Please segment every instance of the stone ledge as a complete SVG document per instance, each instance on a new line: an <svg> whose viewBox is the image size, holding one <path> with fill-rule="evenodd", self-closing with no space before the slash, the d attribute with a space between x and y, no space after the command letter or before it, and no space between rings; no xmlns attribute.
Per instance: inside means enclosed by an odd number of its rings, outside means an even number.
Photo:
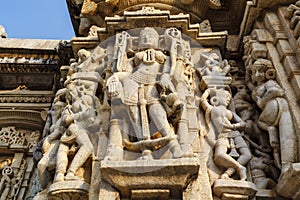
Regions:
<svg viewBox="0 0 300 200"><path fill-rule="evenodd" d="M153 189L159 191L162 189L170 191L170 198L181 196L182 192L185 188L190 182L192 180L197 177L200 165L199 159L195 158L183 158L179 159L151 160L118 161L101 161L101 175L104 180L111 185L117 189L120 193L122 197L127 198L131 198L132 191L138 188L147 191Z"/></svg>
<svg viewBox="0 0 300 200"><path fill-rule="evenodd" d="M213 189L215 194L218 196L222 196L222 194L227 193L237 195L244 195L248 196L253 197L256 193L257 192L255 184L251 182L238 180L217 179L214 183Z"/></svg>

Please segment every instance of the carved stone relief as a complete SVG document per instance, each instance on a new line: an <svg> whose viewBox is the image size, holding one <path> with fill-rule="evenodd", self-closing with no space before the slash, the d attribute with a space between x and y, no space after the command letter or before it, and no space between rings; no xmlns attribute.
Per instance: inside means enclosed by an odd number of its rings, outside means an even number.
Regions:
<svg viewBox="0 0 300 200"><path fill-rule="evenodd" d="M267 48L252 36L245 38L245 74L240 63L231 60L221 59L219 48L202 48L194 41L184 36L177 28L158 29L148 28L125 31L118 33L92 50L82 48L77 52L78 60L70 60L70 66L63 66L64 73L59 82L65 87L57 91L47 121L43 134L45 138L41 147L43 155L38 164L38 175L43 191L36 196L57 200L65 195L74 198L80 190L85 198L93 198L100 199L119 196L126 198L142 198L143 194L154 199L161 195L171 198L199 196L201 199L214 197L235 199L239 197L246 199L253 197L257 194L275 198L274 188L280 172L284 173L294 160L293 155L287 155L285 138L294 133L290 112L283 90L275 80L276 72L271 61L267 59ZM164 187L157 189L157 173L165 176ZM173 185L174 176L181 179L178 186ZM200 194L199 182L208 189ZM95 180L95 174L101 172L101 180ZM137 189L137 183L143 183L143 188ZM173 174L171 169L182 171ZM188 185L188 190L183 189L183 185ZM147 177L147 183L143 181Z"/></svg>
<svg viewBox="0 0 300 200"><path fill-rule="evenodd" d="M285 0L229 1L213 0L163 0L155 1L134 0L130 1L118 0L67 0L75 31L81 36L68 41L32 41L27 43L36 45L34 53L20 45L10 45L4 28L0 25L0 87L0 108L0 199L175 199L281 199L281 197L300 199L298 178L300 174L299 149L296 139L300 132L299 100L300 96L299 44L300 30L299 19L300 1ZM262 9L278 6L259 14Z"/></svg>
<svg viewBox="0 0 300 200"><path fill-rule="evenodd" d="M69 4L73 7L80 12L80 19L78 29L78 34L86 36L89 30L92 25L103 26L105 21L104 16L108 16L111 17L115 15L123 12L126 10L138 10L147 3L156 3L155 7L161 9L168 10L169 8L172 12L177 14L183 11L184 8L188 8L193 14L192 18L199 20L197 21L202 21L203 13L200 12L209 9L213 9L217 10L222 8L222 4L220 0L206 0L202 1L186 0L175 1L173 0L147 1L139 0L129 1L117 0L97 1L93 0L77 1L70 0Z"/></svg>

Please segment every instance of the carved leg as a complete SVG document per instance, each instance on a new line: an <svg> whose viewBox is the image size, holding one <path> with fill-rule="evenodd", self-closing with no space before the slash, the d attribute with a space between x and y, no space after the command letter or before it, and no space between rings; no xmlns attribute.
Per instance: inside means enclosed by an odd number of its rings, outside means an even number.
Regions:
<svg viewBox="0 0 300 200"><path fill-rule="evenodd" d="M295 140L296 142L295 134L295 130L294 130L292 118L289 111L287 111L282 113L281 118L279 124L279 132L280 148L282 171L283 174L295 160L295 156L294 152L296 151L296 147Z"/></svg>
<svg viewBox="0 0 300 200"><path fill-rule="evenodd" d="M229 167L231 168L229 168L222 174L220 178L223 179L230 179L231 176L236 172L235 168Z"/></svg>
<svg viewBox="0 0 300 200"><path fill-rule="evenodd" d="M191 144L189 136L188 125L188 121L184 119L180 119L178 123L178 134L181 148L183 152L183 157L192 157L193 155L192 149L191 148Z"/></svg>
<svg viewBox="0 0 300 200"><path fill-rule="evenodd" d="M246 175L246 168L230 156L227 153L229 142L227 138L219 138L216 145L215 150L214 156L214 160L217 165L225 167L229 169L229 168L233 168L238 172L241 179L242 180L246 180L247 176ZM234 171L230 169L230 173L232 171Z"/></svg>
<svg viewBox="0 0 300 200"><path fill-rule="evenodd" d="M174 132L171 128L168 122L166 113L162 105L158 104L152 104L149 109L149 114L151 119L154 123L156 127L162 135L164 137L172 137L176 134ZM170 151L172 152L173 158L177 158L182 157L182 152L179 144L177 140L178 139L172 139L169 144Z"/></svg>
<svg viewBox="0 0 300 200"><path fill-rule="evenodd" d="M175 134L173 130L170 127L170 125L167 119L167 117L166 112L161 104L153 104L149 106L149 115L151 119L154 123L156 127L164 137L167 136L172 136Z"/></svg>
<svg viewBox="0 0 300 200"><path fill-rule="evenodd" d="M93 149L93 144L91 143L87 132L84 131L86 130L80 129L81 133L77 136L76 142L80 145L80 149L79 149L74 157L70 166L68 170L68 172L65 178L67 180L71 180L78 179L75 175L76 171L82 166L93 153L94 147Z"/></svg>
<svg viewBox="0 0 300 200"><path fill-rule="evenodd" d="M66 172L67 167L68 163L68 159L67 156L69 148L68 145L61 143L60 144L58 150L57 159L56 174L54 180L54 182L57 182L64 181L64 175Z"/></svg>
<svg viewBox="0 0 300 200"><path fill-rule="evenodd" d="M105 159L110 160L116 161L124 159L123 158L123 148L122 141L123 143L122 134L119 126L119 120L117 119L113 119L110 121L111 125L109 133L109 142L107 151Z"/></svg>
<svg viewBox="0 0 300 200"><path fill-rule="evenodd" d="M134 133L136 134L130 133L128 134L134 134L131 136L137 137L139 141L143 139L142 130L140 115L140 110L138 106L128 106L128 110L130 122L134 130Z"/></svg>
<svg viewBox="0 0 300 200"><path fill-rule="evenodd" d="M280 152L280 147L279 140L278 135L279 137L278 130L278 129L272 126L271 125L268 129L269 135L270 144L273 149L274 161L275 166L279 168L280 169L281 169L281 165Z"/></svg>
<svg viewBox="0 0 300 200"><path fill-rule="evenodd" d="M41 160L39 161L37 166L38 170L38 175L40 184L42 189L45 189L50 180L49 179L49 172L48 174L47 169L50 158L49 153L50 155L51 148L50 146L50 150L44 154Z"/></svg>

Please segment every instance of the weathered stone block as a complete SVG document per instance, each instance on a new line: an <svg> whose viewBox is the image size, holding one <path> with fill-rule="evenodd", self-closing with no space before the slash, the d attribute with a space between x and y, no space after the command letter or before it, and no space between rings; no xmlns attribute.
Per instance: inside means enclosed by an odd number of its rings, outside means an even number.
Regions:
<svg viewBox="0 0 300 200"><path fill-rule="evenodd" d="M290 167L283 175L279 180L278 184L276 189L279 194L280 195L287 198L299 199L300 177L300 163L295 163L290 166Z"/></svg>
<svg viewBox="0 0 300 200"><path fill-rule="evenodd" d="M260 43L254 42L256 43L252 43L251 46L252 51L251 54L253 59L264 58L268 57L267 56L267 49L265 45Z"/></svg>
<svg viewBox="0 0 300 200"><path fill-rule="evenodd" d="M68 181L58 182L51 185L48 190L48 195L49 199L54 199L52 200L60 199L64 199L83 200L88 199L89 184L88 184L83 181L77 181L79 180L75 181Z"/></svg>
<svg viewBox="0 0 300 200"><path fill-rule="evenodd" d="M164 200L169 199L170 191L167 189L138 189L136 190L132 190L131 193L131 199L139 200L140 199L145 199L143 198L147 197L147 199L151 199Z"/></svg>
<svg viewBox="0 0 300 200"><path fill-rule="evenodd" d="M283 58L283 60L284 68L286 72L288 77L290 78L291 74L296 72L300 72L300 67L296 59L297 58L293 56L289 56L289 55Z"/></svg>
<svg viewBox="0 0 300 200"><path fill-rule="evenodd" d="M298 99L298 103L300 100L300 74L294 74L291 79L291 83L295 93Z"/></svg>
<svg viewBox="0 0 300 200"><path fill-rule="evenodd" d="M294 53L292 49L287 40L278 40L277 44L276 45L277 50L280 56L280 60L281 60L285 57L289 55L294 55Z"/></svg>
<svg viewBox="0 0 300 200"><path fill-rule="evenodd" d="M250 198L246 195L236 194L223 193L221 199L224 200L247 200Z"/></svg>
<svg viewBox="0 0 300 200"><path fill-rule="evenodd" d="M254 39L261 43L272 42L273 42L273 38L272 36L267 30L263 29L257 29L253 30L251 35L253 35L251 36L255 38Z"/></svg>

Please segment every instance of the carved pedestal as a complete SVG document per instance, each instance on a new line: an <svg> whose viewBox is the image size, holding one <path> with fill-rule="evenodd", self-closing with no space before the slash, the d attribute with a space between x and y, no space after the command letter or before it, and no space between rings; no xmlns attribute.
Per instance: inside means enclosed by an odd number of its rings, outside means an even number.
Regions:
<svg viewBox="0 0 300 200"><path fill-rule="evenodd" d="M63 199L83 200L88 199L88 194L90 186L90 185L86 183L83 181L65 181L61 182L58 182L51 185L48 190L48 199L54 200Z"/></svg>
<svg viewBox="0 0 300 200"><path fill-rule="evenodd" d="M181 197L182 199L182 193L187 185L195 178L197 177L200 164L199 160L196 158L182 158L180 159L152 160L119 161L105 161L101 163L101 174L103 179L112 186L118 190L122 198L139 199L171 199ZM100 198L102 195L100 191Z"/></svg>
<svg viewBox="0 0 300 200"><path fill-rule="evenodd" d="M231 180L219 179L215 181L213 188L214 193L218 196L223 200L234 200L232 199L241 200L247 200L252 197L256 194L256 186L252 182L236 180Z"/></svg>

